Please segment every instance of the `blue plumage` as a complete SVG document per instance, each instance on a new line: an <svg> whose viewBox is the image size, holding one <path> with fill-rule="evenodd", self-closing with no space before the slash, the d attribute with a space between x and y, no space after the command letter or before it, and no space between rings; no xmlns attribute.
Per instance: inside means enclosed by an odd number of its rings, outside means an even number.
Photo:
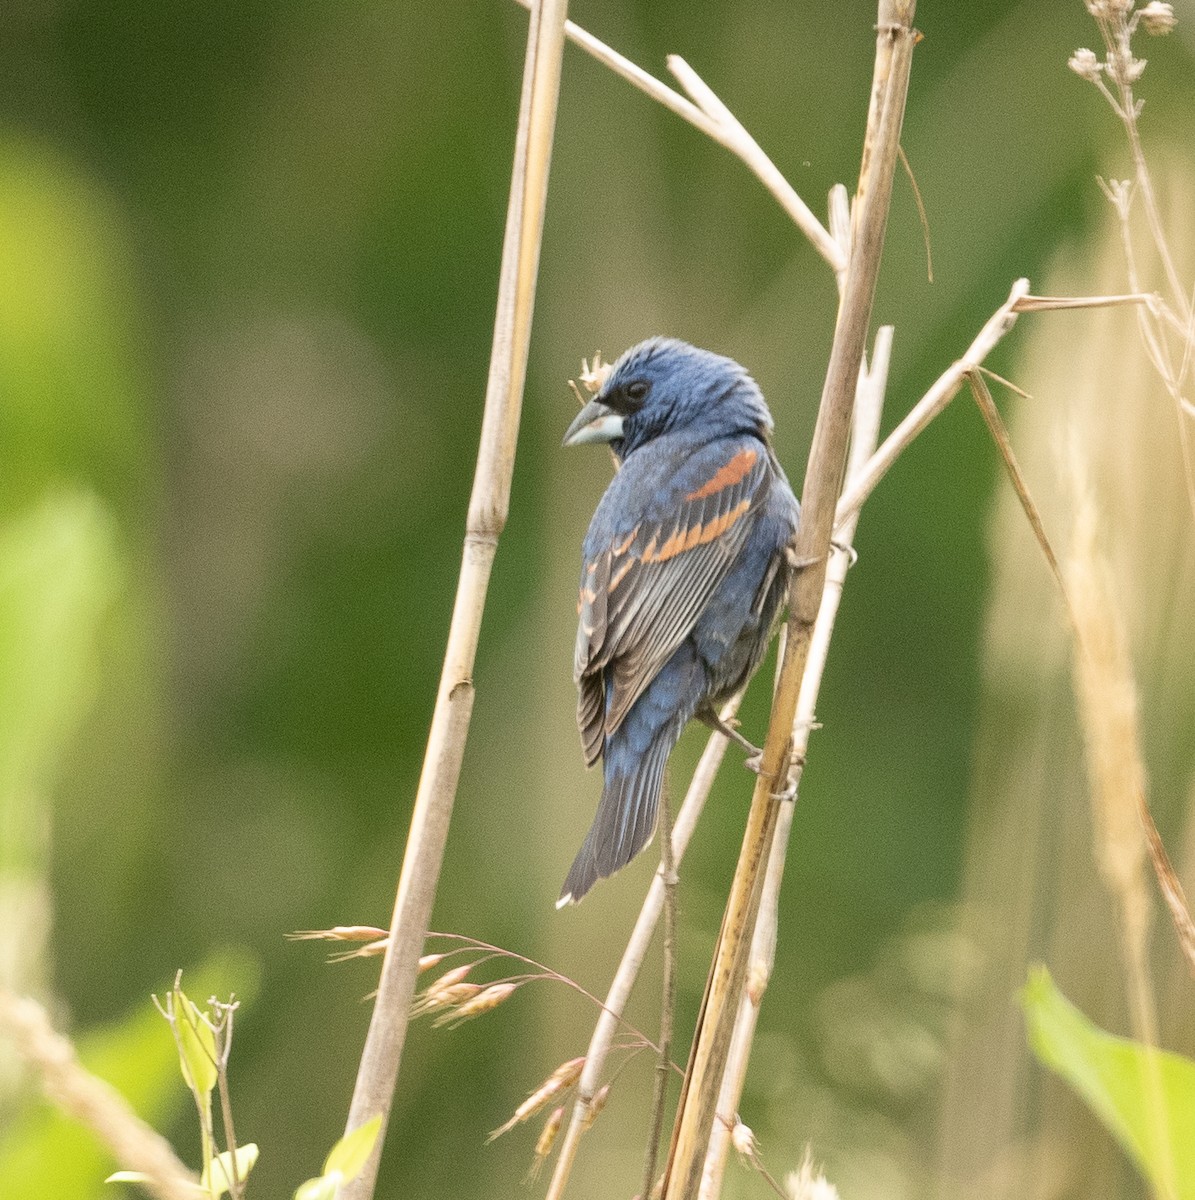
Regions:
<svg viewBox="0 0 1195 1200"><path fill-rule="evenodd" d="M587 763L603 760L605 785L594 822L566 879L559 904L580 900L598 878L608 876L628 863L653 837L667 758L690 718L707 716L752 675L764 655L775 619L788 591L789 567L784 553L798 526L798 504L770 445L772 420L758 387L740 364L674 339L655 338L631 348L617 361L600 391L571 424L564 443L609 442L622 465L598 506L583 545L574 672L578 688L578 723Z"/></svg>

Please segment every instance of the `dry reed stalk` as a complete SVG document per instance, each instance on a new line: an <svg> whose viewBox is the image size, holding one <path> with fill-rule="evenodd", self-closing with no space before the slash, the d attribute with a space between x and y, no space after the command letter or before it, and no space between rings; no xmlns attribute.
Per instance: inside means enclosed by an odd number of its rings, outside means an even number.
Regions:
<svg viewBox="0 0 1195 1200"><path fill-rule="evenodd" d="M1122 958L1126 975L1131 1023L1135 1037L1151 1050L1159 1044L1157 1012L1149 964L1149 937L1152 907L1145 881L1146 845L1139 815L1139 799L1145 796L1146 773L1141 751L1137 694L1122 611L1110 567L1098 544L1099 513L1088 479L1081 432L1075 429L1068 445L1070 497L1075 517L1071 545L1065 569L1067 602L1074 621L1073 679L1088 770L1095 841L1094 854L1103 881L1116 902L1120 917ZM1174 1161L1161 1153L1171 1146L1159 1064L1154 1054L1147 1054L1144 1092L1153 1115L1149 1130L1158 1137L1156 1150L1166 1172L1166 1195L1176 1195Z"/></svg>
<svg viewBox="0 0 1195 1200"><path fill-rule="evenodd" d="M883 244L914 43L913 0L881 0L878 11L876 64L867 133L855 203L852 248L802 495L802 519L794 546L799 568L791 590L787 641L757 784L697 1027L690 1062L678 1110L664 1186L665 1200L687 1200L697 1194L740 996L745 982L748 954L759 909L764 866L769 856L778 814L777 783L787 778L792 725L812 632L821 602L837 504L846 462L851 416Z"/></svg>
<svg viewBox="0 0 1195 1200"><path fill-rule="evenodd" d="M36 1073L46 1094L62 1111L95 1134L111 1151L120 1168L144 1175L144 1187L160 1200L195 1200L200 1193L198 1180L177 1157L167 1141L138 1117L124 1098L111 1085L89 1072L78 1062L72 1042L54 1030L45 1011L35 1000L18 997L0 988L0 1029L7 1033L22 1057Z"/></svg>
<svg viewBox="0 0 1195 1200"><path fill-rule="evenodd" d="M859 515L857 511L839 528L815 627L792 730L793 752L788 785L794 793L793 801L782 805L767 867L759 919L752 942L747 983L740 1003L699 1190L699 1200L715 1200L721 1193L722 1180L747 1071L760 1005L774 966L778 924L778 903L788 841L795 810L796 793L816 715L816 706L842 592L852 558L851 547ZM885 325L877 333L870 368L860 374L847 471L848 481L864 469L877 444L891 354L893 328Z"/></svg>
<svg viewBox="0 0 1195 1200"><path fill-rule="evenodd" d="M344 1200L368 1200L372 1196L406 1032L418 968L444 852L474 699L472 674L489 579L499 537L507 517L525 375L563 53L567 0L538 0L531 13L491 357L477 464L467 520L462 563L442 673L415 803L378 990L345 1131L351 1131L380 1114L382 1128L367 1167L340 1192Z"/></svg>

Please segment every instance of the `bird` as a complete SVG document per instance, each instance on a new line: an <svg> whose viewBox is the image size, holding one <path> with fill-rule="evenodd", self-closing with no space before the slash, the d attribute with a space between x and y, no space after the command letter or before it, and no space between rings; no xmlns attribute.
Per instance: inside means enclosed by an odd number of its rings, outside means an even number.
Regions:
<svg viewBox="0 0 1195 1200"><path fill-rule="evenodd" d="M574 661L578 730L587 766L603 761L603 788L596 815L564 882L557 907L580 901L599 878L608 877L629 863L654 837L666 762L690 719L699 719L750 748L750 743L718 718L718 706L742 687L758 668L787 595L800 507L772 446L773 421L761 391L746 369L732 359L669 337L653 337L626 350L568 428L563 446L608 443L619 467L597 507L583 542Z"/></svg>

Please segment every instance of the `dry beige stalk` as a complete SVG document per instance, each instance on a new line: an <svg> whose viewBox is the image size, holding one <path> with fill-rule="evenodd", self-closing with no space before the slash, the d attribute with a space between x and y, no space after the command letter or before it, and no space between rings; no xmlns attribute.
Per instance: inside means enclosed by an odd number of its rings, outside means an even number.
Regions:
<svg viewBox="0 0 1195 1200"><path fill-rule="evenodd" d="M441 867L473 707L473 668L491 569L508 511L526 368L562 63L567 0L542 0L532 6L492 347L477 464L467 520L462 565L439 688L416 798L377 995L345 1131L349 1133L380 1114L382 1127L366 1168L339 1192L343 1200L368 1200L372 1197L408 1023L418 967Z"/></svg>
<svg viewBox="0 0 1195 1200"><path fill-rule="evenodd" d="M1169 402L1154 378L1128 314L1094 309L1034 324L1016 374L1037 399L1016 407L1010 430L1026 479L1060 555L1080 627L1097 652L1077 651L1057 591L1011 492L1001 494L991 550L993 574L985 656L986 692L977 723L968 868L963 892L966 935L984 954L989 982L955 1030L943 1089L939 1178L927 1190L981 1193L992 1200L1042 1200L1065 1193L1107 1200L1116 1194L1113 1145L1070 1154L1065 1148L1084 1144L1087 1117L1046 1101L1025 1051L1023 1026L1004 998L1024 980L1028 963L1045 959L1083 1010L1102 1025L1148 1032L1153 1024L1162 1043L1181 1035L1165 1003L1154 1022L1147 989L1152 978L1161 996L1189 991L1188 974L1165 938L1150 965L1125 970L1112 950L1116 929L1146 927L1149 883L1143 856L1152 837L1141 764L1148 761L1154 796L1165 797L1166 828L1189 829L1193 761L1187 725L1195 663L1195 565L1182 459ZM1122 286L1124 250L1112 220L1092 251L1064 277L1052 272L1051 291L1083 287L1113 291ZM1173 871L1159 878L1190 946L1190 921ZM1073 713L1075 691L1081 692L1092 787L1083 768ZM1175 211L1175 229L1192 229L1188 196ZM1120 936L1127 960L1144 955L1143 939L1134 933L1136 951ZM1190 849L1175 865L1190 887ZM1175 163L1174 178L1190 180L1189 164ZM1075 455L1084 466L1076 488Z"/></svg>
<svg viewBox="0 0 1195 1200"><path fill-rule="evenodd" d="M845 272L846 260L841 248L774 164L745 129L690 66L677 56L669 57L669 67L691 96L689 100L573 22L567 21L565 27L567 37L604 65L739 157L760 180L839 278ZM530 0L519 0L526 8Z"/></svg>
<svg viewBox="0 0 1195 1200"><path fill-rule="evenodd" d="M838 530L835 553L829 568L792 731L793 751L789 788L794 790L794 801L782 806L767 868L759 921L752 943L746 986L740 1003L699 1192L699 1200L718 1200L733 1129L745 1081L760 1006L774 966L777 935L780 887L784 871L786 850L795 809L795 796L816 716L817 699L827 659L837 613L851 559L851 547L858 520L857 510ZM877 442L890 362L893 328L887 325L878 331L871 366L859 378L847 481L865 469Z"/></svg>
<svg viewBox="0 0 1195 1200"><path fill-rule="evenodd" d="M803 568L796 573L791 593L787 640L757 784L698 1023L690 1063L678 1110L664 1190L666 1200L686 1200L697 1195L741 994L778 812L777 793L789 773L791 732L814 625L821 603L837 505L847 458L850 424L881 254L916 34L912 30L913 0L881 0L878 13L876 66L868 128L853 215L852 251L803 488L801 522L794 553Z"/></svg>

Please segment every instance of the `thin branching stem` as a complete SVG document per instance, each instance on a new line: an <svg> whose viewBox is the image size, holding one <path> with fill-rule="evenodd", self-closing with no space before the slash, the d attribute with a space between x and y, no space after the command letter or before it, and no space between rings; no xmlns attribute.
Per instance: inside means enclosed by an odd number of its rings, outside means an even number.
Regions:
<svg viewBox="0 0 1195 1200"><path fill-rule="evenodd" d="M846 259L841 249L812 211L747 131L685 61L677 56L669 57L669 67L694 99L688 99L574 23L569 20L564 27L567 37L601 63L740 158L764 185L780 206L804 233L816 251L839 277L845 271ZM518 0L526 7L530 0Z"/></svg>
<svg viewBox="0 0 1195 1200"><path fill-rule="evenodd" d="M661 868L664 890L663 978L661 992L660 1050L656 1071L644 1169L644 1181L641 1194L645 1198L651 1196L656 1176L660 1139L662 1134L670 1068L670 1058L673 1030L676 983L677 874L672 848L672 823L669 799L666 793L661 799Z"/></svg>
<svg viewBox="0 0 1195 1200"><path fill-rule="evenodd" d="M585 1066L578 1082L577 1096L545 1200L561 1200L572 1169L581 1136L590 1123L594 1098L600 1088L613 1039L645 958L663 909L665 889L663 867L654 876L608 992L586 1052ZM693 776L673 828L672 849L674 864L679 866L727 749L729 740L720 733L711 733ZM741 693L726 704L720 714L723 722L735 718L741 699Z"/></svg>

